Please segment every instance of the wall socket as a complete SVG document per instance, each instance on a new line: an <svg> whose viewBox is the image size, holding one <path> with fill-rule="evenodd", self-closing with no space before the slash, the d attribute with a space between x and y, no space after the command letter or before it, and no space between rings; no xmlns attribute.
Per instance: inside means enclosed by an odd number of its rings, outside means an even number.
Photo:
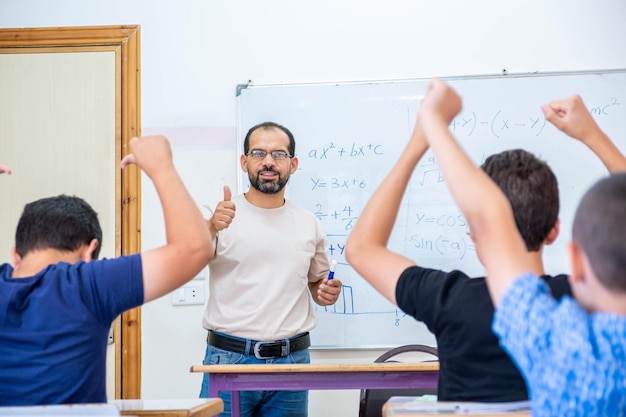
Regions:
<svg viewBox="0 0 626 417"><path fill-rule="evenodd" d="M193 281L175 290L171 294L171 300L172 304L176 306L181 305L203 305L205 300L204 299L204 282L193 282Z"/></svg>

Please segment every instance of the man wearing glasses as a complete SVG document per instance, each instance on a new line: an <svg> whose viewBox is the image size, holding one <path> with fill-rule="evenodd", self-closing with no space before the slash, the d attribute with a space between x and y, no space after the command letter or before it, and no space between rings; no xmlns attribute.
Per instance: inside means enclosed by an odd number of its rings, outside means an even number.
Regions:
<svg viewBox="0 0 626 417"><path fill-rule="evenodd" d="M314 214L285 199L285 185L298 166L293 135L287 128L272 122L265 122L250 128L244 140L244 153L240 158L241 169L249 175L250 189L245 193L232 198L229 186L224 186L224 200L218 204L213 215L207 222L210 232L215 238L215 258L209 263L210 275L209 282L210 294L202 324L208 331L205 365L222 364L309 363L310 330L315 326L316 320L311 299L321 306L333 305L341 292L341 281L337 279L328 280L329 267L328 244L324 231ZM308 391L255 391L241 393L241 412L243 416L266 417L306 417L308 409ZM230 416L230 393L220 393L225 405L223 416ZM208 377L204 375L200 397L208 397Z"/></svg>

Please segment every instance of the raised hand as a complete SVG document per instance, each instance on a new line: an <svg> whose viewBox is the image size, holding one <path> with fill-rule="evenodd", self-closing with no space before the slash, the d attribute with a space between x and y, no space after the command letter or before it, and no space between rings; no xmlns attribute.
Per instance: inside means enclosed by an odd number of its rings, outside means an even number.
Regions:
<svg viewBox="0 0 626 417"><path fill-rule="evenodd" d="M159 135L136 137L131 139L129 144L131 152L123 158L120 165L124 168L131 164L139 166L150 178L154 179L153 176L168 169L173 168L173 163L171 149L169 142L166 137Z"/></svg>
<svg viewBox="0 0 626 417"><path fill-rule="evenodd" d="M462 109L462 102L461 98L454 89L440 79L435 78L429 83L426 95L421 102L418 115L418 120L424 129L426 124L435 123L442 123L448 126L454 118Z"/></svg>
<svg viewBox="0 0 626 417"><path fill-rule="evenodd" d="M600 129L585 105L582 99L578 94L565 99L552 101L548 104L542 105L542 109L547 120L560 130L570 136L583 142L591 138L598 133Z"/></svg>
<svg viewBox="0 0 626 417"><path fill-rule="evenodd" d="M583 102L582 98L577 94L566 99L553 101L546 105L542 106L546 119L565 134L582 142L598 156L610 173L626 171L626 157L604 132L600 128Z"/></svg>

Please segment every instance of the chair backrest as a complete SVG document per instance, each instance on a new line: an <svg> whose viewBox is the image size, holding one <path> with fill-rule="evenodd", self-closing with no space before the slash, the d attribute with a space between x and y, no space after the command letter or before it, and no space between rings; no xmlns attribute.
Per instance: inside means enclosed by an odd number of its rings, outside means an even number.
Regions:
<svg viewBox="0 0 626 417"><path fill-rule="evenodd" d="M393 396L406 396L437 395L437 389L420 389L414 388L412 389L362 389L360 393L359 417L382 417L382 410L383 406L388 399ZM375 363L390 362L396 362L392 358L399 355L410 352L421 352L430 354L438 358L438 349L433 347L419 344L411 344L397 347L389 350L381 355L374 361Z"/></svg>

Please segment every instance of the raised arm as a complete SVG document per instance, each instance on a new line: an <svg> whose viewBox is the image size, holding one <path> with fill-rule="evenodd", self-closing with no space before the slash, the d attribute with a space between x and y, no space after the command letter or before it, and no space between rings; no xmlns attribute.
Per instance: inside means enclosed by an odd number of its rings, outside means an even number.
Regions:
<svg viewBox="0 0 626 417"><path fill-rule="evenodd" d="M487 282L494 304L498 304L504 292L510 283L523 272L532 270L524 243L517 229L509 201L495 183L478 167L473 163L449 131L448 126L461 109L461 99L456 92L441 80L435 78L429 85L427 93L420 106L418 120L454 198L469 224L479 258L487 270Z"/></svg>
<svg viewBox="0 0 626 417"><path fill-rule="evenodd" d="M428 148L426 141L420 127L416 125L412 136L400 158L369 200L347 240L345 254L347 260L359 274L387 299L396 305L395 290L397 282L401 274L406 268L416 264L412 260L392 251L386 247L396 219L402 198L415 167Z"/></svg>
<svg viewBox="0 0 626 417"><path fill-rule="evenodd" d="M0 174L4 173L11 174L12 171L11 170L8 166L0 164Z"/></svg>
<svg viewBox="0 0 626 417"><path fill-rule="evenodd" d="M170 144L164 136L150 136L132 139L130 143L131 153L124 158L121 163L122 168L132 163L138 165L152 181L158 194L163 209L167 241L166 245L141 253L144 288L144 302L150 301L166 294L190 280L211 260L214 253L210 234L200 211L184 185L173 164Z"/></svg>
<svg viewBox="0 0 626 417"><path fill-rule="evenodd" d="M593 151L601 160L610 173L626 171L626 158L615 145L611 140L598 126L579 95L575 95L566 99L553 101L546 105L542 106L546 119L561 131L583 143Z"/></svg>

